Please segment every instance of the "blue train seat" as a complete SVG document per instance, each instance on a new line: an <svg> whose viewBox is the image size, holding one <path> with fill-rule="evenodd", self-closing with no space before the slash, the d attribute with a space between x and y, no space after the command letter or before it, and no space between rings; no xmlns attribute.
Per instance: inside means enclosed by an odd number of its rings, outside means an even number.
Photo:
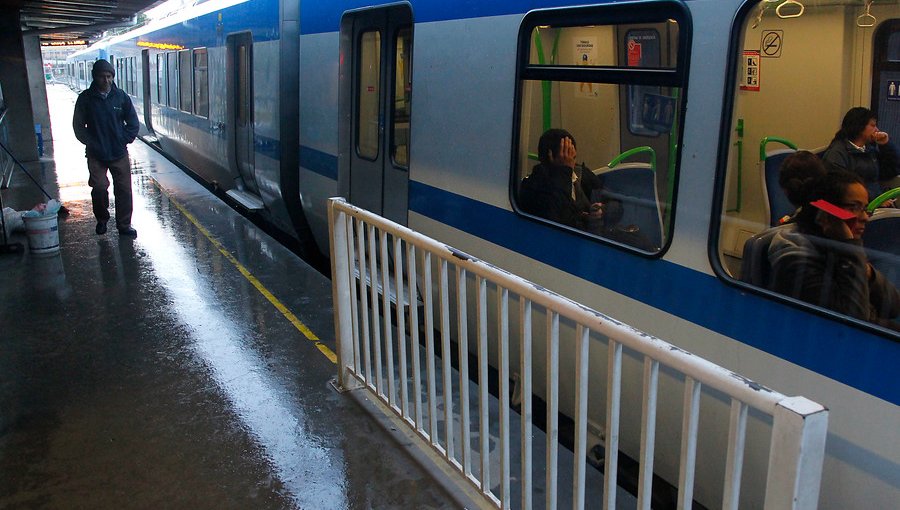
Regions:
<svg viewBox="0 0 900 510"><path fill-rule="evenodd" d="M863 236L863 241L870 263L900 289L900 209L882 208L876 210L872 217L870 218Z"/></svg>
<svg viewBox="0 0 900 510"><path fill-rule="evenodd" d="M768 256L769 245L777 232L797 230L796 224L791 223L772 227L748 239L743 248L742 263L740 280L760 287L769 288L772 268Z"/></svg>
<svg viewBox="0 0 900 510"><path fill-rule="evenodd" d="M788 199L779 184L779 170L785 158L797 151L797 145L785 139L777 137L766 137L761 140L760 147L760 171L765 209L768 214L768 222L771 227L779 224L779 220L785 216L793 214L795 208ZM765 149L769 143L779 143L788 147L769 151Z"/></svg>
<svg viewBox="0 0 900 510"><path fill-rule="evenodd" d="M618 163L614 168L604 167L593 171L603 178L603 196L608 199L614 199L622 201L623 215L619 225L625 228L634 227L657 249L661 247L664 239L662 214L658 194L654 164L637 162L633 163Z"/></svg>

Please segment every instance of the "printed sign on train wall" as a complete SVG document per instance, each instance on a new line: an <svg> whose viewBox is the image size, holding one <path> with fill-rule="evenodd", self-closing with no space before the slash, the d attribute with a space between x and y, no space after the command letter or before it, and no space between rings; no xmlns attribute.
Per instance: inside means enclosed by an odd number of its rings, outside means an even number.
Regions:
<svg viewBox="0 0 900 510"><path fill-rule="evenodd" d="M767 58L779 58L781 55L783 43L783 30L768 30L762 32L760 45L762 57Z"/></svg>
<svg viewBox="0 0 900 510"><path fill-rule="evenodd" d="M740 89L748 91L760 91L760 51L756 50L744 50L742 57L742 65L743 71Z"/></svg>

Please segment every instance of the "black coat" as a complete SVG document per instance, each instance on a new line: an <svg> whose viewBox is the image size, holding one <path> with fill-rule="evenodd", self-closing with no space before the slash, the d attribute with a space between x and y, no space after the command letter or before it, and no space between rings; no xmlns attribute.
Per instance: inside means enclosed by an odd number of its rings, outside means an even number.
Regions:
<svg viewBox="0 0 900 510"><path fill-rule="evenodd" d="M860 176L869 192L871 200L883 192L878 182L891 179L898 174L898 159L896 150L891 143L875 146L867 146L866 151L860 151L846 140L834 140L823 155L822 159L829 171L842 170L851 172Z"/></svg>
<svg viewBox="0 0 900 510"><path fill-rule="evenodd" d="M73 129L78 140L86 146L86 157L107 162L123 158L127 153L126 145L134 141L139 129L138 118L131 100L124 92L113 84L106 98L102 97L94 82L91 87L79 94L73 113Z"/></svg>

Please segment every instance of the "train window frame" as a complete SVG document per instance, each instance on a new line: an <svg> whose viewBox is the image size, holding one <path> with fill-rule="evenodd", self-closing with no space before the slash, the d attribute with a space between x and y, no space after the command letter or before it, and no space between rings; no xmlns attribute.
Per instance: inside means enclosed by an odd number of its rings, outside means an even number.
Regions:
<svg viewBox="0 0 900 510"><path fill-rule="evenodd" d="M192 61L193 105L193 112L196 116L207 119L209 118L209 98L208 87L209 83L208 62L208 51L206 47L192 49ZM203 54L204 60L204 65L198 65L198 56ZM198 71L203 74L204 78L198 79ZM201 95L204 100L201 103L198 99ZM205 109L200 108L200 104L205 105Z"/></svg>
<svg viewBox="0 0 900 510"><path fill-rule="evenodd" d="M535 10L526 14L520 25L518 36L509 184L509 201L514 212L521 217L549 226L648 258L661 258L672 244L677 206L677 193L684 133L684 121L687 99L692 31L692 20L689 10L679 1L661 0L656 2L623 5L617 4ZM527 171L522 170L528 164L521 159L533 159L533 147L523 148L523 128L527 125L523 117L523 98L528 83L589 83L601 86L626 87L630 85L660 86L675 91L674 120L667 131L677 130L670 143L670 170L667 174L666 196L659 199L656 208L661 218L660 244L647 248L625 236L616 236L611 232L593 233L558 223L524 210L520 204L518 190ZM668 67L630 67L623 62L617 65L599 64L579 65L531 62L532 35L537 28L579 29L597 26L626 27L630 25L657 25L671 22L677 27L673 63ZM659 206L668 198L667 210ZM620 110L620 121L628 115ZM527 152L530 158L524 158L519 155ZM622 49L612 45L616 53ZM623 229L627 234L634 230Z"/></svg>
<svg viewBox="0 0 900 510"><path fill-rule="evenodd" d="M900 340L900 334L876 323L860 319L771 290L764 286L754 284L743 280L740 275L736 276L725 265L722 260L726 254L723 250L723 219L727 211L729 168L729 160L733 156L732 135L737 115L737 94L740 89L738 83L743 59L739 58L745 50L743 40L746 35L744 29L753 23L760 11L758 6L766 0L751 1L744 3L733 18L731 27L726 69L722 111L717 152L709 234L708 238L707 253L710 264L716 277L725 284L799 310L896 340ZM833 127L835 131L840 127L839 123Z"/></svg>

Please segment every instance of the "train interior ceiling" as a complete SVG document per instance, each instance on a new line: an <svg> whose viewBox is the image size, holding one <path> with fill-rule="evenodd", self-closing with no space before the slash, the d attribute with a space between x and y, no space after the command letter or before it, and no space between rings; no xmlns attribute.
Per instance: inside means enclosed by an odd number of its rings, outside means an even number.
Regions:
<svg viewBox="0 0 900 510"><path fill-rule="evenodd" d="M876 93L897 73L883 70L885 60L900 59L900 35L897 25L897 2L865 2L838 2L806 2L801 16L780 18L770 6L760 19L758 10L750 13L742 26L742 63L738 65L728 152L725 193L719 250L723 264L735 278L741 277L740 259L746 240L777 223L770 212L764 177L765 155L795 150L790 146L820 154L829 144L840 126L843 115L854 106L871 107L878 115L878 128L889 133L895 146L900 136L900 101L886 101L885 97L873 98L873 82ZM889 51L877 52L876 44L887 45ZM785 10L783 14L794 15L800 12ZM895 178L887 187L898 187ZM780 191L768 189L769 196Z"/></svg>

